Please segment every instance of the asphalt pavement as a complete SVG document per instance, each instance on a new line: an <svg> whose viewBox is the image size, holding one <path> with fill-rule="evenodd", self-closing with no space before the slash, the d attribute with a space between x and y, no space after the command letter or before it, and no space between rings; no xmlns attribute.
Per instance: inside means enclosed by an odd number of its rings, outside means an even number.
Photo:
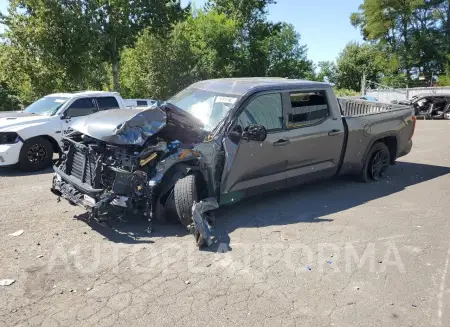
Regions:
<svg viewBox="0 0 450 327"><path fill-rule="evenodd" d="M220 209L216 215L215 234L218 241L211 248L201 251L196 248L193 238L180 225L157 223L151 236L146 234L146 222L134 219L105 226L87 220L83 210L64 201L58 202L50 190L52 170L37 174L25 174L13 169L0 169L0 280L11 279L15 281L11 286L0 286L0 326L274 326L450 326L450 230L448 222L450 217L450 123L446 121L418 121L412 152L391 168L385 181L367 184L344 178L321 182L263 196Z"/></svg>

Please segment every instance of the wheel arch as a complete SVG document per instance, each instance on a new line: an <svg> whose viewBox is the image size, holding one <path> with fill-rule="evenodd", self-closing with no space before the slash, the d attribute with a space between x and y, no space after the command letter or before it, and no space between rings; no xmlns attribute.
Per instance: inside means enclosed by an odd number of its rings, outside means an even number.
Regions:
<svg viewBox="0 0 450 327"><path fill-rule="evenodd" d="M203 173L198 165L196 159L191 161L179 162L171 166L166 172L161 180L156 187L156 194L160 201L161 200L168 196L171 190L179 179L183 178L191 174L197 174L199 182L202 183L198 186L202 186L206 187L207 185L205 177Z"/></svg>
<svg viewBox="0 0 450 327"><path fill-rule="evenodd" d="M362 162L364 164L366 162L368 154L375 143L380 142L384 143L388 148L390 153L390 158L391 164L393 164L397 158L398 146L399 141L398 140L398 135L394 132L387 132L378 135L371 140L365 151Z"/></svg>
<svg viewBox="0 0 450 327"><path fill-rule="evenodd" d="M34 139L41 138L45 139L50 142L51 146L52 144L53 153L60 153L61 151L61 149L56 139L49 135L43 134L44 135L39 135L31 137L23 141L26 142Z"/></svg>

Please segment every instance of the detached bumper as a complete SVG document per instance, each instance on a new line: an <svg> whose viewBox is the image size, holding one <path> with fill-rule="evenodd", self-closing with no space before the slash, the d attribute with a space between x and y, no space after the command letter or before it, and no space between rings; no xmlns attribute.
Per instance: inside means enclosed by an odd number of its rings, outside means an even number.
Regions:
<svg viewBox="0 0 450 327"><path fill-rule="evenodd" d="M68 200L71 204L80 206L91 212L95 212L107 206L112 206L126 208L128 207L128 197L115 195L114 193L106 193L101 189L92 189L89 185L82 183L74 183L72 177L67 175L57 168L55 167L56 171L53 180L51 192L58 196Z"/></svg>
<svg viewBox="0 0 450 327"><path fill-rule="evenodd" d="M409 140L407 144L403 150L399 155L398 157L407 156L405 155L409 154L412 148L413 144L412 140Z"/></svg>
<svg viewBox="0 0 450 327"><path fill-rule="evenodd" d="M53 193L59 197L61 197L69 201L71 204L80 206L88 210L90 210L94 207L96 203L96 199L91 197L88 195L83 193L65 180L57 173L54 174L53 181L51 191Z"/></svg>
<svg viewBox="0 0 450 327"><path fill-rule="evenodd" d="M0 145L0 167L3 166L9 166L17 164L19 161L19 157L21 149L23 144L22 142L19 142L15 144L8 144Z"/></svg>

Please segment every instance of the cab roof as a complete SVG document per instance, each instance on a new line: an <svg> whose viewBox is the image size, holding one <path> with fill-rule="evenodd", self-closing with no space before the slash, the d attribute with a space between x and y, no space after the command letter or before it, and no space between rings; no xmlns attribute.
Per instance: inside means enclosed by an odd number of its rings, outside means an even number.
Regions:
<svg viewBox="0 0 450 327"><path fill-rule="evenodd" d="M205 80L192 84L191 87L203 90L216 92L231 95L241 96L250 91L258 91L279 90L297 88L311 88L315 87L324 88L332 88L330 84L305 80L295 79L290 79L278 77L252 77L248 78L228 78Z"/></svg>
<svg viewBox="0 0 450 327"><path fill-rule="evenodd" d="M93 96L117 96L118 94L117 92L99 91L92 91L86 90L88 91L82 91L71 93L56 93L45 95L48 96L59 97L63 97L68 98L78 96L88 96L86 97Z"/></svg>

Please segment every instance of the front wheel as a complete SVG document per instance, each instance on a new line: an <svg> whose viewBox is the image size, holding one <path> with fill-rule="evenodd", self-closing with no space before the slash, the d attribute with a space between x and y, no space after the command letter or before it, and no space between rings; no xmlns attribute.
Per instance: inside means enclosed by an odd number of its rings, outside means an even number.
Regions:
<svg viewBox="0 0 450 327"><path fill-rule="evenodd" d="M193 223L192 212L192 207L194 202L198 202L197 179L196 173L185 177L177 181L174 187L174 198L176 210L179 218L182 224L186 227Z"/></svg>
<svg viewBox="0 0 450 327"><path fill-rule="evenodd" d="M41 137L37 137L25 141L20 152L19 159L19 167L23 170L28 172L39 171L51 166L53 155L53 148L51 144L47 139Z"/></svg>
<svg viewBox="0 0 450 327"><path fill-rule="evenodd" d="M388 147L383 143L377 141L372 147L368 154L361 173L361 178L364 182L377 181L384 179L390 164L390 153Z"/></svg>

